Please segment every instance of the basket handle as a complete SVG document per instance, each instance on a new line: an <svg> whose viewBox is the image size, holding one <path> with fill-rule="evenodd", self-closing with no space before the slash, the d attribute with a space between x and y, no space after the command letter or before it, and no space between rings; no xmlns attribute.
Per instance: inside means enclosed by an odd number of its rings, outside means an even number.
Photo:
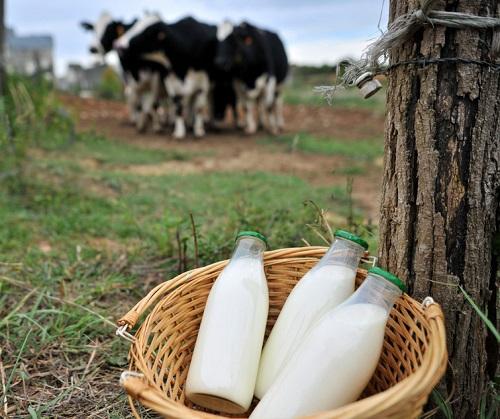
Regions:
<svg viewBox="0 0 500 419"><path fill-rule="evenodd" d="M153 409L157 411L161 410L160 405L164 396L160 391L147 383L144 378L143 374L131 371L123 371L120 378L120 383L127 393L129 397L140 402L145 406Z"/></svg>
<svg viewBox="0 0 500 419"><path fill-rule="evenodd" d="M178 285L178 281L174 281L177 283L172 285L171 281L167 281L158 285L154 288L130 310L117 321L117 325L119 326L119 330L127 330L127 328L133 328L136 324L143 312L154 303L164 295L169 292Z"/></svg>
<svg viewBox="0 0 500 419"><path fill-rule="evenodd" d="M133 400L140 402L144 406L151 409L165 417L180 417L203 418L211 418L216 419L221 417L204 412L198 414L194 411L186 407L165 399L165 393L161 391L147 382L143 374L132 371L123 371L120 378L120 384L125 390L129 397L129 401L135 417L140 418L140 417L134 406ZM188 415L185 414L187 410Z"/></svg>
<svg viewBox="0 0 500 419"><path fill-rule="evenodd" d="M133 336L126 331L134 327L143 313L151 306L164 296L186 282L194 278L200 270L204 270L205 274L207 272L206 268L200 267L186 272L178 276L173 280L166 281L158 285L154 288L130 310L117 321L118 328L116 334L123 337L133 342ZM225 265L228 261L221 261L210 265L210 271L214 271L220 268L221 265Z"/></svg>
<svg viewBox="0 0 500 419"><path fill-rule="evenodd" d="M439 344L434 346L434 350L438 351L438 355L434 358L438 360L438 374L435 375L433 386L437 384L446 370L448 359L446 336L445 321L444 314L439 304L435 302L432 297L428 296L423 300L422 304L423 312L429 323L429 326L433 333L439 339Z"/></svg>
<svg viewBox="0 0 500 419"><path fill-rule="evenodd" d="M435 302L433 298L429 296L426 296L422 302L422 307L426 316L428 320L436 319L440 319L444 327L444 315L442 310L439 304Z"/></svg>

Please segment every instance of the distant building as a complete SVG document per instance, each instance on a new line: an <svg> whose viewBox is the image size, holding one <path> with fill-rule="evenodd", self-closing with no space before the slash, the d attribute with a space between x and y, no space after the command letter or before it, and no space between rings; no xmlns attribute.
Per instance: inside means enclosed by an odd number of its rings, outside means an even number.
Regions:
<svg viewBox="0 0 500 419"><path fill-rule="evenodd" d="M32 75L42 73L46 74L52 77L54 72L53 50L54 44L53 39L51 35L34 35L20 36L15 33L13 29L7 28L6 35L6 47L5 54L6 58L7 70L26 75Z"/></svg>
<svg viewBox="0 0 500 419"><path fill-rule="evenodd" d="M96 91L102 81L103 75L108 67L106 64L96 64L90 67L85 67L78 63L69 63L68 65L66 74L58 80L58 87L63 90L71 91L77 93L82 93L87 96L89 92Z"/></svg>

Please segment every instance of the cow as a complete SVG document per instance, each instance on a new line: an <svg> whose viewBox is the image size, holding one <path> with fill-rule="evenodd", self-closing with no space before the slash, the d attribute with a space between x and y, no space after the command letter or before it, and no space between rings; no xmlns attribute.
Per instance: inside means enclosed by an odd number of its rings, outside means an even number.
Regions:
<svg viewBox="0 0 500 419"><path fill-rule="evenodd" d="M217 32L218 43L215 61L216 67L230 73L233 78L239 107L243 107L246 116L245 127L246 133L251 134L255 133L258 127L255 117L255 108L258 107L260 123L265 125L274 135L284 128L284 123L282 110L283 104L283 85L288 73L288 59L283 43L277 34L264 29L260 29L245 21L236 26L227 20L219 25Z"/></svg>
<svg viewBox="0 0 500 419"><path fill-rule="evenodd" d="M232 80L229 75L224 73L218 77L215 74L215 78L211 77L211 93L209 101L210 121L211 128L218 130L225 125L225 118L228 108L232 111L233 122L237 125L238 118L237 113L237 99Z"/></svg>
<svg viewBox="0 0 500 419"><path fill-rule="evenodd" d="M211 88L211 80L220 78L221 71L215 68L214 61L217 45L217 26L203 23L191 17L186 17L174 23L164 23L161 19L147 18L138 22L126 33L115 42L115 47L120 51L132 54L153 54L160 55L170 63L169 71L165 79L166 90L173 101L175 109L174 137L180 139L186 136L186 124L192 115L193 134L197 137L205 136L205 120L209 105L208 101ZM222 117L221 104L217 104L218 110L211 108L216 112L215 117ZM219 103L214 100L214 104Z"/></svg>
<svg viewBox="0 0 500 419"><path fill-rule="evenodd" d="M161 57L142 55L134 56L130 54L120 54L119 58L123 73L127 103L131 122L135 124L139 131L145 130L149 117L153 122L153 131L160 131L167 118L165 110L160 107L161 101L166 101L167 97L162 81L166 76L168 69L168 63L164 62ZM81 22L81 26L86 30L94 32L95 38L89 49L91 53L104 56L113 49L114 42L132 28L136 24L137 19L129 23L114 19L104 11L95 23Z"/></svg>

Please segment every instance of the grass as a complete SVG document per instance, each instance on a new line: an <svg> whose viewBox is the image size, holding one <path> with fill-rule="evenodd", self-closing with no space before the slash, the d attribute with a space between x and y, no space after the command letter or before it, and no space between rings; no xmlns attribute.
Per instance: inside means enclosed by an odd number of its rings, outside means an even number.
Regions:
<svg viewBox="0 0 500 419"><path fill-rule="evenodd" d="M383 155L383 139L378 138L363 140L342 140L331 138L320 138L304 132L299 134L289 134L273 137L269 137L262 140L264 144L285 148L291 151L297 150L302 152L314 154L337 155L349 158L355 160L372 160Z"/></svg>
<svg viewBox="0 0 500 419"><path fill-rule="evenodd" d="M364 109L371 110L382 115L385 111L385 89L381 90L375 95L368 99L363 99L357 88L338 89L331 103L319 94L313 91L314 87L324 85L331 85L335 83L335 78L333 74L324 74L304 75L298 74L292 76L290 81L286 85L284 93L284 98L286 103L296 105L301 104L311 106L331 106L335 108L354 109Z"/></svg>
<svg viewBox="0 0 500 419"><path fill-rule="evenodd" d="M79 156L93 159L102 164L140 165L145 164L155 164L170 160L185 161L190 159L192 155L185 151L181 150L168 151L163 149L151 149L141 147L118 141L113 141L92 133L80 136L80 141L72 148L71 152Z"/></svg>
<svg viewBox="0 0 500 419"><path fill-rule="evenodd" d="M346 166L338 169L334 172L336 173L348 176L354 176L363 175L365 172L365 168L362 166L354 165L352 166Z"/></svg>
<svg viewBox="0 0 500 419"><path fill-rule="evenodd" d="M307 236L307 230L304 225L312 215L303 205L303 200L312 199L324 208L330 208L341 215L346 213L347 196L343 188L311 188L307 182L295 177L264 173L232 173L230 177L223 173L155 176L141 176L104 170L84 171L81 167L69 165L63 171L52 162L48 164L41 161L40 166L54 176L52 185L36 179L26 185L26 194L18 197L0 193L0 199L7 204L0 209L0 215L11 228L2 229L0 252L21 257L23 253L37 252L35 243L48 242L55 253L70 246L84 242L86 238L105 237L125 243L140 238L142 247L147 248L153 254L172 252L174 228L183 223L187 214L193 213L199 227L200 234L217 248L226 248L237 230L242 227L259 229L266 232L275 247L295 245L302 236ZM84 190L91 184L98 194Z"/></svg>
<svg viewBox="0 0 500 419"><path fill-rule="evenodd" d="M27 414L31 417L85 417L96 412L108 417L126 417L130 414L117 378L126 366L127 343L114 337L114 322L156 285L182 271L194 267L194 248L189 214L193 214L198 233L200 265L229 257L237 230L250 228L260 230L268 236L271 248L302 245L302 237L314 245L322 243L305 224L316 222L316 210L303 201L312 200L335 215L337 220L345 220L351 213L352 200L344 187L318 188L297 177L259 172L243 173L206 173L183 175L143 176L124 170L125 166L159 163L168 160L184 160L193 157L183 151L166 152L129 145L86 133L62 148L52 147L31 151L24 165L24 179L15 191L0 184L0 255L0 373L4 371L8 414L12 416ZM368 230L359 230L373 243L377 240ZM178 260L179 247L185 247L185 256ZM361 220L361 214L354 208L355 219ZM87 159L96 160L99 164L87 165Z"/></svg>

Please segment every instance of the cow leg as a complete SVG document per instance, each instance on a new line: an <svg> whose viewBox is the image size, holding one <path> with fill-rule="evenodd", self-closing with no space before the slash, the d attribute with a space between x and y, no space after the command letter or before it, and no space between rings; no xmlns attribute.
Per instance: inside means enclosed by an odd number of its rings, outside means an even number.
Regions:
<svg viewBox="0 0 500 419"><path fill-rule="evenodd" d="M207 105L207 99L210 87L210 84L208 74L203 71L193 71L189 70L186 76L184 84L184 91L188 105L188 109L190 112L190 122L192 122L193 132L196 137L201 137L205 135L204 122L205 124L205 112Z"/></svg>
<svg viewBox="0 0 500 419"><path fill-rule="evenodd" d="M162 130L162 125L160 112L160 105L161 91L162 87L161 85L162 81L159 73L154 73L151 84L152 96L152 101L153 99L151 110L152 126L153 132L158 133Z"/></svg>
<svg viewBox="0 0 500 419"><path fill-rule="evenodd" d="M246 97L245 88L242 82L236 80L232 83L236 94L236 106L234 110L234 121L237 129L245 129L245 120L241 118L246 112Z"/></svg>
<svg viewBox="0 0 500 419"><path fill-rule="evenodd" d="M207 110L208 115L210 115L209 119L210 123L210 128L218 131L224 128L224 124L226 110L224 109L221 115L221 93L216 87L215 83L212 84L208 97Z"/></svg>
<svg viewBox="0 0 500 419"><path fill-rule="evenodd" d="M246 107L245 103L246 101L244 98L240 97L241 98L237 98L237 100L236 107L234 112L235 118L235 124L238 129L244 130L245 128L245 118L243 117L246 113Z"/></svg>
<svg viewBox="0 0 500 419"><path fill-rule="evenodd" d="M255 116L255 107L260 104L260 100L261 93L260 89L256 89L248 90L246 96L245 105L246 117L246 121L245 134L252 134L256 133L257 129L257 122Z"/></svg>
<svg viewBox="0 0 500 419"><path fill-rule="evenodd" d="M203 91L199 91L196 95L194 102L194 123L193 130L195 137L199 138L205 136L204 121L205 123L204 116L204 111L207 105L207 93Z"/></svg>
<svg viewBox="0 0 500 419"><path fill-rule="evenodd" d="M162 128L168 126L170 122L169 117L169 104L164 101L162 101L159 105L158 112L158 116L159 122Z"/></svg>
<svg viewBox="0 0 500 419"><path fill-rule="evenodd" d="M142 101L142 110L139 117L137 128L139 132L143 132L146 130L150 117L154 122L155 112L154 108L155 106L155 97L152 91L149 91L143 94Z"/></svg>
<svg viewBox="0 0 500 419"><path fill-rule="evenodd" d="M158 121L162 129L168 126L170 122L169 119L170 99L167 92L164 84L161 75L159 75L158 95L158 99L157 106L158 104L157 113Z"/></svg>
<svg viewBox="0 0 500 419"><path fill-rule="evenodd" d="M276 83L276 78L272 75L267 82L265 87L264 94L265 113L267 118L267 124L266 128L270 131L271 134L276 135L278 132L277 118L276 109L276 94L277 90Z"/></svg>
<svg viewBox="0 0 500 419"><path fill-rule="evenodd" d="M146 129L152 112L154 101L154 97L152 89L152 75L150 71L145 70L139 72L139 79L135 87L135 91L137 95L137 99L140 104L140 110L137 116L136 121L136 129L140 132L144 132Z"/></svg>
<svg viewBox="0 0 500 419"><path fill-rule="evenodd" d="M268 128L269 130L272 135L277 135L279 131L278 129L276 111L276 105L275 103L267 110L268 116L268 122L269 120Z"/></svg>
<svg viewBox="0 0 500 419"><path fill-rule="evenodd" d="M160 116L160 120L163 127L170 127L174 125L176 111L174 103L172 98L166 94L166 95L160 103L160 108L159 112Z"/></svg>
<svg viewBox="0 0 500 419"><path fill-rule="evenodd" d="M259 128L267 129L269 124L269 121L268 108L264 99L265 98L260 97L258 100L259 125Z"/></svg>
<svg viewBox="0 0 500 419"><path fill-rule="evenodd" d="M186 130L183 112L183 96L177 95L173 98L175 109L174 131L173 136L177 139L181 139L185 138L186 134Z"/></svg>
<svg viewBox="0 0 500 419"><path fill-rule="evenodd" d="M250 96L247 96L245 103L246 120L245 133L248 134L254 134L257 130L257 124L255 118L255 111L256 99Z"/></svg>
<svg viewBox="0 0 500 419"><path fill-rule="evenodd" d="M283 131L285 125L283 113L283 93L280 85L280 87L277 90L275 102L276 119L278 131Z"/></svg>
<svg viewBox="0 0 500 419"><path fill-rule="evenodd" d="M152 116L152 126L153 132L158 133L162 131L163 124L162 123L162 114L160 104L157 100L153 105Z"/></svg>
<svg viewBox="0 0 500 419"><path fill-rule="evenodd" d="M257 123L255 119L255 108L256 104L259 105L261 101L265 101L266 85L267 75L263 74L255 80L255 87L246 91L246 113L247 111L246 119L247 123L245 131L248 134L254 134L257 130ZM260 116L260 105L259 107L259 118Z"/></svg>
<svg viewBox="0 0 500 419"><path fill-rule="evenodd" d="M147 127L149 114L147 109L149 105L146 95L143 93L141 98L140 99L140 103L138 107L137 108L137 113L135 125L138 132L141 133L145 132Z"/></svg>
<svg viewBox="0 0 500 419"><path fill-rule="evenodd" d="M137 89L137 84L135 80L131 79L125 88L125 93L127 106L128 110L129 120L131 124L136 124L139 113L141 111L139 97Z"/></svg>
<svg viewBox="0 0 500 419"><path fill-rule="evenodd" d="M137 116L136 123L136 128L139 133L144 133L146 130L148 119L148 114L144 112L140 112Z"/></svg>
<svg viewBox="0 0 500 419"><path fill-rule="evenodd" d="M172 105L174 112L174 128L173 137L177 139L183 139L186 135L186 130L184 114L185 103L186 97L183 84L181 80L173 74L169 74L165 80L165 85L168 96L172 99Z"/></svg>
<svg viewBox="0 0 500 419"><path fill-rule="evenodd" d="M173 98L169 97L168 104L167 112L168 116L168 124L169 126L173 126L175 124L176 112L176 106L174 101Z"/></svg>
<svg viewBox="0 0 500 419"><path fill-rule="evenodd" d="M277 103L275 98L273 102L266 107L266 111L268 123L267 128L269 132L273 135L277 135L279 131L278 121L277 108Z"/></svg>

